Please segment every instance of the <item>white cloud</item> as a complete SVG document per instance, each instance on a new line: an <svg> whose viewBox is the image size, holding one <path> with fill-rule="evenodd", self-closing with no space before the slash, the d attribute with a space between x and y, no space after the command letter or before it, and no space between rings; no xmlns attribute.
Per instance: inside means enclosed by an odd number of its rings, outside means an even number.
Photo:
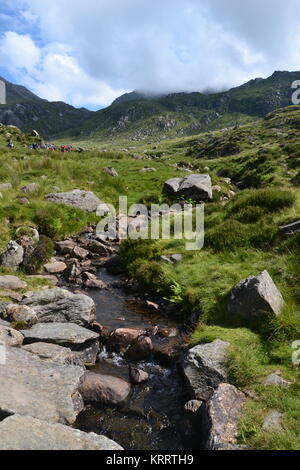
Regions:
<svg viewBox="0 0 300 470"><path fill-rule="evenodd" d="M139 89L153 91L166 91L197 90L235 86L257 76L268 76L276 69L299 69L300 45L299 21L297 13L298 0L289 0L283 5L281 0L151 0L85 0L29 0L17 0L24 20L35 24L34 32L39 31L39 47L26 36L25 42L15 35L12 42L19 42L21 54L14 52L11 58L7 58L9 66L19 69L24 60L20 56L33 54L33 70L24 66L27 72L23 77L22 83L29 84L34 91L49 99L62 99L76 105L105 105L124 90ZM34 60L35 52L39 57L38 62Z"/></svg>

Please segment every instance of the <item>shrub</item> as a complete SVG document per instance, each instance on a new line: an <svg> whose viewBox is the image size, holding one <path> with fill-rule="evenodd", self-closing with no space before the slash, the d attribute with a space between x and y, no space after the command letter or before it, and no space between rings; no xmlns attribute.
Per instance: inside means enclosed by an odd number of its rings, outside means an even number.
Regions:
<svg viewBox="0 0 300 470"><path fill-rule="evenodd" d="M233 219L230 219L210 229L205 232L205 243L204 241L206 247L211 247L213 250L218 251L235 250L240 247L248 245L249 239L249 231L248 227L237 221Z"/></svg>
<svg viewBox="0 0 300 470"><path fill-rule="evenodd" d="M290 207L294 204L295 200L295 196L293 192L289 190L281 190L277 188L264 188L266 189L254 190L247 190L239 194L235 200L230 204L228 206L228 212L231 214L236 214L248 207L253 206L259 207L268 212L274 212Z"/></svg>

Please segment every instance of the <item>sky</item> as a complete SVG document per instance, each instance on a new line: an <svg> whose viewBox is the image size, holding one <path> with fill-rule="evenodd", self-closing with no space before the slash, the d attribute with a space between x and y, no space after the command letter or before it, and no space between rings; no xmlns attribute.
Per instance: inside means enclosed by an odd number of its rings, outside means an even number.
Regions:
<svg viewBox="0 0 300 470"><path fill-rule="evenodd" d="M21 0L0 0L0 75L13 82L25 86L42 98L52 101L64 101L78 107L97 109L107 106L121 94L135 90L162 93L185 91L222 90L237 86L253 78L270 76L275 70L300 70L300 18L298 12L299 0L233 0Z"/></svg>

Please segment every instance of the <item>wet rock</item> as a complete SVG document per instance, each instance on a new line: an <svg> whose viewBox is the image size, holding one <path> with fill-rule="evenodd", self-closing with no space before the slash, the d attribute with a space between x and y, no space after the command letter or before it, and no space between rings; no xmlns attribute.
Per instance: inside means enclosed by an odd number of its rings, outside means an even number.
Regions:
<svg viewBox="0 0 300 470"><path fill-rule="evenodd" d="M83 408L83 402L78 390L85 371L82 367L45 362L34 356L30 353L21 349L8 347L6 350L6 360L4 364L0 364L0 373L1 377L0 386L0 411L3 414L17 414L35 417L50 423L59 422L65 424L74 424L77 415Z"/></svg>
<svg viewBox="0 0 300 470"><path fill-rule="evenodd" d="M279 432L283 430L282 423L283 414L275 410L271 410L267 415L264 420L263 427L264 430L274 432Z"/></svg>
<svg viewBox="0 0 300 470"><path fill-rule="evenodd" d="M119 328L114 331L113 338L113 340L123 345L128 345L132 343L145 333L145 330L137 328Z"/></svg>
<svg viewBox="0 0 300 470"><path fill-rule="evenodd" d="M58 193L53 193L46 196L45 198L48 202L59 203L65 204L71 206L78 208L86 212L96 212L99 205L103 203L93 192L78 190L80 189L76 189L70 192Z"/></svg>
<svg viewBox="0 0 300 470"><path fill-rule="evenodd" d="M22 264L24 257L24 249L17 243L11 240L8 244L7 247L7 251L0 255L0 263L2 266L10 268L10 269L15 271Z"/></svg>
<svg viewBox="0 0 300 470"><path fill-rule="evenodd" d="M49 343L39 342L23 346L22 349L23 349L38 357L42 360L48 361L52 361L61 364L76 364L76 357L73 351L69 348Z"/></svg>
<svg viewBox="0 0 300 470"><path fill-rule="evenodd" d="M99 279L90 279L84 282L85 287L92 289L101 289L99 290L107 289L107 284L101 280Z"/></svg>
<svg viewBox="0 0 300 470"><path fill-rule="evenodd" d="M281 371L277 371L269 375L264 379L263 384L266 386L276 386L284 388L289 388L293 383L284 379L281 375Z"/></svg>
<svg viewBox="0 0 300 470"><path fill-rule="evenodd" d="M209 450L217 450L236 443L238 432L238 424L245 401L245 397L243 393L236 389L233 385L223 383L218 386L211 399L206 406L204 422L204 429L206 434L205 443L205 448Z"/></svg>
<svg viewBox="0 0 300 470"><path fill-rule="evenodd" d="M146 372L142 370L131 366L129 369L130 378L132 382L132 383L137 385L142 383L148 380L149 378L149 374Z"/></svg>
<svg viewBox="0 0 300 470"><path fill-rule="evenodd" d="M159 305L157 303L147 300L146 303L147 308L151 309L152 310L159 310Z"/></svg>
<svg viewBox="0 0 300 470"><path fill-rule="evenodd" d="M25 305L12 305L14 304L7 306L6 314L10 321L19 323L23 323L29 325L33 325L37 323L38 319L37 315L34 309Z"/></svg>
<svg viewBox="0 0 300 470"><path fill-rule="evenodd" d="M58 288L54 288L35 293L29 298L22 300L22 304L33 308L37 314L39 322L70 322L85 326L91 323L95 320L95 305L93 300L89 297L85 295L77 295L63 289Z"/></svg>
<svg viewBox="0 0 300 470"><path fill-rule="evenodd" d="M141 336L133 342L129 348L126 352L126 356L129 360L138 361L147 359L149 357L153 350L153 344L151 338L143 336Z"/></svg>
<svg viewBox="0 0 300 470"><path fill-rule="evenodd" d="M10 183L3 183L1 184L0 185L0 191L7 191L12 189L12 184Z"/></svg>
<svg viewBox="0 0 300 470"><path fill-rule="evenodd" d="M24 339L22 334L16 330L8 326L2 325L0 325L0 345L4 345L12 347L18 347L22 345L23 343L23 339ZM1 379L2 381L2 376Z"/></svg>
<svg viewBox="0 0 300 470"><path fill-rule="evenodd" d="M292 235L296 234L300 232L300 220L297 221L290 224L286 225L280 227L280 233L284 235Z"/></svg>
<svg viewBox="0 0 300 470"><path fill-rule="evenodd" d="M63 273L64 278L69 282L72 283L81 284L81 275L82 271L81 266L78 260L76 259L72 259L68 260L68 265L64 272Z"/></svg>
<svg viewBox="0 0 300 470"><path fill-rule="evenodd" d="M24 335L26 343L41 342L53 343L58 345L70 347L79 346L82 348L87 347L92 343L100 339L98 334L73 323L56 323L41 323L34 325L31 329L22 330L22 334Z"/></svg>
<svg viewBox="0 0 300 470"><path fill-rule="evenodd" d="M190 198L196 201L203 201L212 199L212 188L211 179L209 175L203 174L192 174L184 178L174 178L166 181L164 186L164 190L167 194L174 195L183 196L186 198Z"/></svg>
<svg viewBox="0 0 300 470"><path fill-rule="evenodd" d="M50 274L58 274L64 272L67 267L67 266L64 262L54 261L55 262L50 262L44 265L44 269Z"/></svg>
<svg viewBox="0 0 300 470"><path fill-rule="evenodd" d="M199 400L206 401L212 396L219 384L227 380L226 359L226 353L229 343L219 340L215 340L214 342L206 344L201 344L189 350L183 357L180 364L182 370L188 386L191 398Z"/></svg>
<svg viewBox="0 0 300 470"><path fill-rule="evenodd" d="M27 285L25 281L20 280L18 277L9 275L3 275L5 276L0 276L0 288L8 289L9 290L14 290L25 289Z"/></svg>
<svg viewBox="0 0 300 470"><path fill-rule="evenodd" d="M80 388L80 392L85 402L90 403L106 403L117 404L126 400L131 390L130 384L124 380L113 376L90 372L86 372L83 382Z"/></svg>
<svg viewBox="0 0 300 470"><path fill-rule="evenodd" d="M21 190L25 193L29 194L34 193L34 192L39 190L40 187L39 184L35 183L31 183L21 188Z"/></svg>
<svg viewBox="0 0 300 470"><path fill-rule="evenodd" d="M99 450L108 451L123 450L117 443L103 436L92 433L86 433L70 427L60 424L53 424L27 416L14 415L7 418L0 423L0 432L1 436L0 446L0 450L47 450L51 451L56 450Z"/></svg>
<svg viewBox="0 0 300 470"><path fill-rule="evenodd" d="M105 167L103 170L105 173L112 177L118 177L118 174L116 170L112 167Z"/></svg>
<svg viewBox="0 0 300 470"><path fill-rule="evenodd" d="M279 315L283 307L284 303L283 297L267 271L264 271L257 276L250 276L235 286L231 293L228 309L228 313L229 317L237 317L249 319L268 314Z"/></svg>

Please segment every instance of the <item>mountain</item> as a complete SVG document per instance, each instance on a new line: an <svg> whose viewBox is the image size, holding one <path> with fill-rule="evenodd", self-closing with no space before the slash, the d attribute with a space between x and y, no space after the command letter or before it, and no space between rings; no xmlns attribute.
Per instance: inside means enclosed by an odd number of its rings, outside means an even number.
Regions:
<svg viewBox="0 0 300 470"><path fill-rule="evenodd" d="M62 102L52 102L39 98L24 87L13 84L5 80L7 91L7 105L0 105L0 122L6 125L15 125L25 132L35 129L45 138L65 137L76 140L85 140L90 138L102 140L124 139L132 141L171 138L234 126L263 118L267 114L275 109L291 105L292 90L291 85L293 81L300 80L300 72L284 72L277 71L267 79L257 78L239 86L226 91L211 93L174 93L166 95L136 91L122 95L118 98L107 108L94 112L83 108L77 109Z"/></svg>
<svg viewBox="0 0 300 470"><path fill-rule="evenodd" d="M93 113L84 108L78 109L62 102L50 102L40 98L22 86L16 85L0 77L1 80L5 82L6 86L6 99L7 103L4 105L0 105L0 122L5 125L14 125L20 128L24 132L29 132L34 128L45 138L52 138L62 133L71 132L73 128L77 128L83 124Z"/></svg>
<svg viewBox="0 0 300 470"><path fill-rule="evenodd" d="M143 99L148 100L159 98L160 98L167 95L151 92L142 92L135 90L133 92L127 93L124 94L119 97L113 101L112 105L119 104L130 101L134 101Z"/></svg>
<svg viewBox="0 0 300 470"><path fill-rule="evenodd" d="M71 135L81 138L110 139L122 138L133 140L171 138L183 135L192 135L200 132L228 127L263 118L266 114L276 109L291 105L292 90L291 85L293 81L300 80L300 72L284 72L277 71L267 79L257 78L242 85L223 92L206 94L198 92L190 93L175 93L159 97L146 96L136 91L122 96L116 100L110 107L97 111L87 118L81 126L72 130Z"/></svg>

